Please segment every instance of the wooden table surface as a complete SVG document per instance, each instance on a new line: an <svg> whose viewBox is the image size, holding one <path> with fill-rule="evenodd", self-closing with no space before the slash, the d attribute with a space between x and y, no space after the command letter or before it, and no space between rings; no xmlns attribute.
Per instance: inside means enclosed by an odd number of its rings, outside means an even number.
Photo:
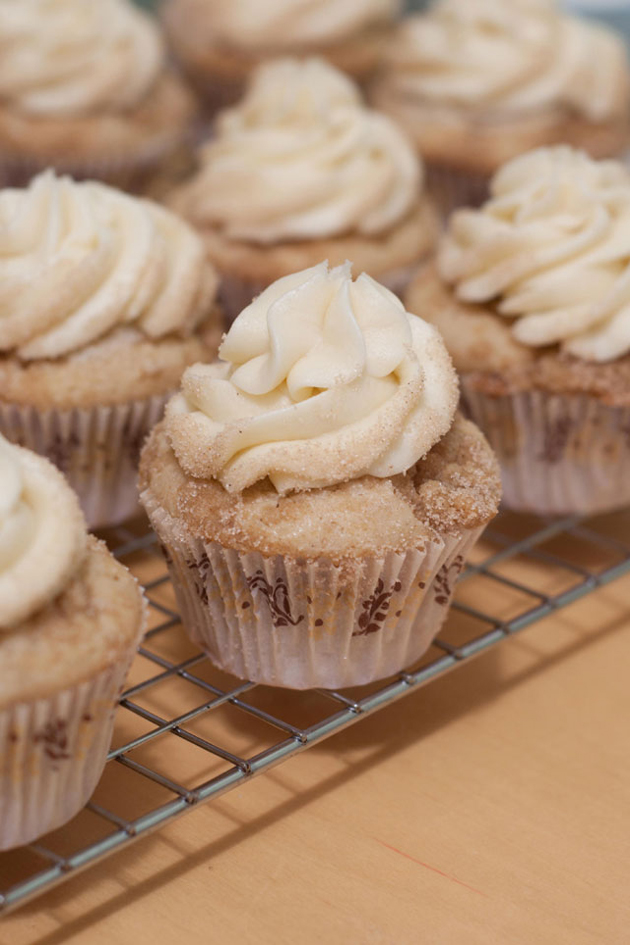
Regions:
<svg viewBox="0 0 630 945"><path fill-rule="evenodd" d="M1 945L168 945L321 943L351 945L627 945L630 941L630 686L630 577L625 577L538 624L458 670L176 822L21 909L0 923Z"/></svg>

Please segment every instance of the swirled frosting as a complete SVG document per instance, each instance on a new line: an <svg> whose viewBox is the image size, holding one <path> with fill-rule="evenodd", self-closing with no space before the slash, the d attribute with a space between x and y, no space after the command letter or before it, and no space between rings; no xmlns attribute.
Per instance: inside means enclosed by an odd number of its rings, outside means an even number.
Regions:
<svg viewBox="0 0 630 945"><path fill-rule="evenodd" d="M33 180L28 188L0 190L0 352L12 351L24 360L59 357L86 347L119 327L131 326L153 339L175 332L186 335L208 313L208 301L216 287L216 277L206 264L202 242L189 225L157 204L128 195L97 182L76 182L48 171Z"/></svg>
<svg viewBox="0 0 630 945"><path fill-rule="evenodd" d="M410 469L451 427L457 403L457 382L453 366L436 329L406 312L399 299L364 273L353 282L349 263L329 271L327 262L276 281L239 315L220 348L221 362L190 367L184 374L181 393L172 398L167 409L167 431L181 467L192 476L218 479L229 493L239 491L268 476L279 493L323 487L367 475L384 479Z"/></svg>
<svg viewBox="0 0 630 945"><path fill-rule="evenodd" d="M146 96L164 64L164 49L157 26L128 0L8 0L4 0L0 14L0 101L11 108L36 117L73 117L106 110L124 110L135 106Z"/></svg>
<svg viewBox="0 0 630 945"><path fill-rule="evenodd" d="M189 0L189 5L196 4L203 8L204 19L209 20L215 43L246 48L260 48L283 49L297 44L305 46L341 41L365 29L391 20L400 7L400 0L290 0L229 0L213 0L212 5L205 0Z"/></svg>
<svg viewBox="0 0 630 945"><path fill-rule="evenodd" d="M367 235L381 234L406 215L417 200L421 184L421 173L415 152L391 120L363 106L357 87L344 75L318 58L304 61L284 59L260 67L241 106L223 113L217 122L217 136L202 151L200 172L188 187L187 203L194 218L223 228L229 238L265 243L294 239L318 239L352 231Z"/></svg>
<svg viewBox="0 0 630 945"><path fill-rule="evenodd" d="M562 146L533 151L506 164L491 183L491 198L480 210L460 210L453 215L439 254L440 275L455 287L456 296L466 302L492 304L494 311L513 320L512 334L524 345L538 347L557 345L565 352L590 361L605 362L630 352L630 172L617 161L594 161L584 153Z"/></svg>
<svg viewBox="0 0 630 945"><path fill-rule="evenodd" d="M87 532L77 498L59 471L45 459L27 450L11 445L0 434L0 631L14 628L56 598L64 589L82 562L86 550Z"/></svg>
<svg viewBox="0 0 630 945"><path fill-rule="evenodd" d="M436 107L468 112L477 111L487 117L519 116L563 109L574 111L592 121L603 121L621 113L628 105L628 63L623 42L611 31L592 22L564 15L553 0L438 0L427 14L408 18L393 42L391 53L391 83L400 94Z"/></svg>

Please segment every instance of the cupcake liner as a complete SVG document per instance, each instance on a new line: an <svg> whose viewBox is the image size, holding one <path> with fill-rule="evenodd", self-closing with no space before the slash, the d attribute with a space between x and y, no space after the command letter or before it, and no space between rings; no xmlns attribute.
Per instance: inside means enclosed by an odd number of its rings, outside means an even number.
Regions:
<svg viewBox="0 0 630 945"><path fill-rule="evenodd" d="M426 192L431 196L443 218L447 217L455 210L462 207L479 207L489 198L489 185L491 176L479 173L467 172L452 167L426 162Z"/></svg>
<svg viewBox="0 0 630 945"><path fill-rule="evenodd" d="M182 139L162 141L144 149L141 153L132 157L124 156L101 157L90 160L83 160L67 155L52 154L40 157L3 153L0 146L0 187L25 187L33 177L51 167L59 174L66 174L77 180L96 179L129 191L142 192L165 162L171 160L179 151L188 147L188 137L183 135Z"/></svg>
<svg viewBox="0 0 630 945"><path fill-rule="evenodd" d="M15 705L0 711L0 851L25 844L65 823L81 810L91 795L103 771L111 739L115 709L133 654L129 653L126 658L80 684L49 697Z"/></svg>
<svg viewBox="0 0 630 945"><path fill-rule="evenodd" d="M219 294L219 304L225 315L228 325L232 323L244 308L268 286L271 282L252 282L242 278L222 273ZM417 271L419 260L410 265L401 267L375 276L380 283L399 296L403 295Z"/></svg>
<svg viewBox="0 0 630 945"><path fill-rule="evenodd" d="M34 407L0 402L0 431L7 439L47 457L63 472L79 497L89 528L113 526L140 512L137 487L137 472L140 449L146 436L162 416L170 392L125 404L84 408L38 410Z"/></svg>
<svg viewBox="0 0 630 945"><path fill-rule="evenodd" d="M417 273L418 269L418 265L423 261L419 259L412 264L381 274L376 277L377 281L398 296L402 298L412 280Z"/></svg>
<svg viewBox="0 0 630 945"><path fill-rule="evenodd" d="M184 625L191 638L217 666L238 677L273 686L301 689L317 687L338 688L360 685L388 676L415 662L426 651L446 617L456 579L468 552L484 529L468 530L456 536L436 536L422 548L340 563L324 558L312 560L240 552L192 537L145 493L142 499L165 551Z"/></svg>
<svg viewBox="0 0 630 945"><path fill-rule="evenodd" d="M204 119L211 123L219 111L234 106L243 97L247 84L247 76L231 78L222 78L203 74L183 64L183 70L190 85L197 95L201 103Z"/></svg>
<svg viewBox="0 0 630 945"><path fill-rule="evenodd" d="M226 323L230 325L250 302L266 288L266 284L259 282L249 282L244 279L221 272L221 280L218 295L218 303L225 316Z"/></svg>
<svg viewBox="0 0 630 945"><path fill-rule="evenodd" d="M220 111L233 107L241 101L246 91L251 76L263 60L252 61L251 67L241 75L232 76L213 74L187 62L183 56L175 57L189 84L200 99L206 119L212 121ZM366 96L377 68L377 64L356 74L343 68L332 61L332 65L349 75ZM299 49L294 53L300 58L317 55L327 58L326 53ZM278 52L270 57L289 55L288 50L285 54Z"/></svg>
<svg viewBox="0 0 630 945"><path fill-rule="evenodd" d="M630 505L630 407L612 407L587 394L551 394L536 390L495 397L477 391L465 375L462 379L463 405L471 419L482 429L499 459L502 471L504 504L513 510L547 515L592 514L615 510Z"/></svg>

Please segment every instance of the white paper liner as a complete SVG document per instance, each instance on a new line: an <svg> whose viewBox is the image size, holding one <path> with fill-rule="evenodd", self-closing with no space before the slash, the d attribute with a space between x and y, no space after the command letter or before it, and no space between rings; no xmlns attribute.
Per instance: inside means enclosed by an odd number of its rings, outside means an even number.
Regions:
<svg viewBox="0 0 630 945"><path fill-rule="evenodd" d="M91 795L103 771L111 739L115 709L133 654L129 653L126 658L90 679L50 697L19 704L0 711L0 851L25 844L67 822L81 810Z"/></svg>
<svg viewBox="0 0 630 945"><path fill-rule="evenodd" d="M548 515L593 514L610 511L630 505L630 407L611 407L586 394L552 394L535 390L495 397L476 391L465 375L462 379L463 406L471 419L482 429L499 459L502 471L504 504L513 510Z"/></svg>
<svg viewBox="0 0 630 945"><path fill-rule="evenodd" d="M219 303L229 325L233 322L243 309L249 305L270 283L248 281L244 279L226 274L222 274L219 292ZM417 271L421 259L412 264L395 269L383 274L373 276L377 281L399 296L403 295Z"/></svg>
<svg viewBox="0 0 630 945"><path fill-rule="evenodd" d="M488 199L490 176L477 173L461 171L451 167L427 163L425 189L434 201L442 217L446 218L455 210L462 207L479 207Z"/></svg>
<svg viewBox="0 0 630 945"><path fill-rule="evenodd" d="M0 432L9 440L48 457L66 476L71 486L78 494L89 529L117 525L140 511L137 486L137 470L140 450L146 436L162 416L170 392L125 404L84 408L39 410L34 407L0 402Z"/></svg>
<svg viewBox="0 0 630 945"><path fill-rule="evenodd" d="M360 685L391 675L416 661L428 648L446 617L456 578L464 564L468 552L484 528L429 541L424 548L364 559L345 567L327 559L299 560L283 556L267 557L257 552L241 553L212 542L204 542L187 533L145 491L142 500L164 548L183 623L193 642L202 648L217 666L238 677L269 685L298 689L318 687L339 688Z"/></svg>

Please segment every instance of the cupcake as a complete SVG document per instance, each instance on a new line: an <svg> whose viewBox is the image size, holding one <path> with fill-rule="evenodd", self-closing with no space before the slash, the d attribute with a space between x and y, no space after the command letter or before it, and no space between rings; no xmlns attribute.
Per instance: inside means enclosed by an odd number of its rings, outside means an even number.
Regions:
<svg viewBox="0 0 630 945"><path fill-rule="evenodd" d="M496 512L500 491L497 461L477 427L456 414L458 392L455 371L437 330L407 313L399 299L364 273L353 282L349 264L330 270L324 263L276 281L239 315L222 343L219 363L194 365L184 373L181 392L170 401L164 421L153 430L142 453L140 472L141 499L164 548L186 630L218 666L236 676L271 685L298 689L360 685L390 675L415 661L427 649L445 618L456 578L472 545Z"/></svg>
<svg viewBox="0 0 630 945"><path fill-rule="evenodd" d="M111 737L114 709L144 626L144 609L142 593L130 573L114 559L103 544L87 534L78 501L60 473L46 459L10 444L0 436L0 851L27 843L70 820L87 802L104 768Z"/></svg>
<svg viewBox="0 0 630 945"><path fill-rule="evenodd" d="M372 92L375 105L395 118L412 138L427 162L429 184L446 211L461 205L478 205L486 198L489 179L503 163L535 147L565 143L582 148L598 158L619 157L627 146L630 109L630 88L627 56L623 40L606 27L564 14L553 0L436 0L427 13L406 18L392 41L385 67Z"/></svg>
<svg viewBox="0 0 630 945"><path fill-rule="evenodd" d="M129 0L23 0L2 5L0 20L0 175L5 184L24 184L36 173L49 165L77 177L94 177L125 186L138 186L149 173L183 144L195 113L194 97L168 65L163 41L156 23Z"/></svg>
<svg viewBox="0 0 630 945"><path fill-rule="evenodd" d="M201 358L214 357L222 326L213 302L217 284L216 274L207 262L201 240L187 224L159 205L127 195L96 181L77 183L45 171L25 189L0 190L0 434L49 458L64 472L79 496L91 527L116 524L137 510L136 472L139 449L146 434L161 415L165 401L178 386L183 369Z"/></svg>
<svg viewBox="0 0 630 945"><path fill-rule="evenodd" d="M261 290L280 278L328 259L337 266L347 259L397 292L403 289L419 259L433 247L438 229L433 207L422 189L422 169L410 144L391 120L365 107L357 87L345 76L321 60L284 59L260 67L240 105L219 115L215 137L200 151L198 172L171 195L167 202L193 223L203 236L209 257L222 274L222 298L228 317L235 317Z"/></svg>
<svg viewBox="0 0 630 945"><path fill-rule="evenodd" d="M337 0L275 0L265 3L254 0L166 0L163 9L163 21L174 53L212 108L222 107L238 100L251 73L265 60L289 54L303 56L321 55L359 81L369 78L379 63L394 20L401 7L401 0L355 0L351 3L341 3Z"/></svg>
<svg viewBox="0 0 630 945"><path fill-rule="evenodd" d="M461 375L462 394L467 411L485 433L501 460L505 501L513 509L551 515L604 512L630 504L630 172L617 161L595 161L582 152L563 146L527 153L504 166L491 181L491 198L478 210L459 210L452 216L436 261L421 271L406 295L407 309L438 326Z"/></svg>

